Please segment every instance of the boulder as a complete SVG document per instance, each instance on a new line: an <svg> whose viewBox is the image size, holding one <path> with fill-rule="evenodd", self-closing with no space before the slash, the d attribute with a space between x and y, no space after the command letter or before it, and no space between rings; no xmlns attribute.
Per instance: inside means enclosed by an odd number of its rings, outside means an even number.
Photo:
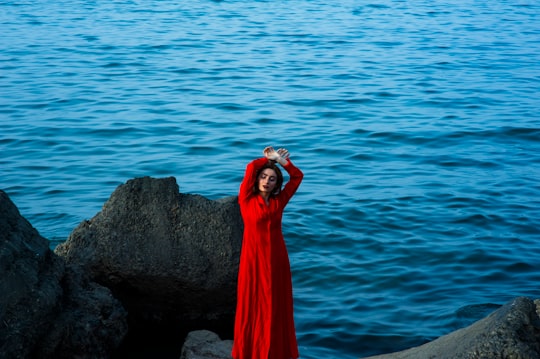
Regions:
<svg viewBox="0 0 540 359"><path fill-rule="evenodd" d="M200 330L198 331L194 331L189 333L184 343L181 354L180 359L216 359L223 358L229 359L231 356L233 340L221 340L217 334L206 330Z"/></svg>
<svg viewBox="0 0 540 359"><path fill-rule="evenodd" d="M173 330L181 328L186 332L204 328L216 330L228 336L232 336L236 298L236 283L243 228L236 196L213 201L199 195L181 194L174 177L157 179L149 177L130 179L114 191L99 213L73 230L66 242L58 246L55 251L69 263L80 266L97 282L111 289L115 297L119 298L128 311L130 330L143 330L148 334Z"/></svg>
<svg viewBox="0 0 540 359"><path fill-rule="evenodd" d="M66 265L63 259L54 254L49 248L49 242L23 217L5 192L0 191L0 351L2 358L27 358L31 357L48 358L86 358L107 357L117 348L127 332L126 312L108 289L90 281L80 272Z"/></svg>
<svg viewBox="0 0 540 359"><path fill-rule="evenodd" d="M363 359L429 359L434 358L443 359L540 359L540 300L534 301L524 297L518 297L503 306L486 317L465 328L458 330L420 346L395 353L373 356Z"/></svg>

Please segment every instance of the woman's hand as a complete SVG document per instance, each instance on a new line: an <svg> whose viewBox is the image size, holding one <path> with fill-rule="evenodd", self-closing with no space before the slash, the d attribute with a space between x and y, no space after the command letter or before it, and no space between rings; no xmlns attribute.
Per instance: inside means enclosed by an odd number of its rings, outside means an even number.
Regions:
<svg viewBox="0 0 540 359"><path fill-rule="evenodd" d="M263 155L264 154L266 158L272 161L278 161L278 160L280 156L278 152L271 146L267 146L263 151Z"/></svg>
<svg viewBox="0 0 540 359"><path fill-rule="evenodd" d="M283 165L287 164L287 158L289 157L289 153L286 149L282 148L281 148L276 151L272 146L268 146L263 150L263 154L264 154L266 158L272 161L276 161Z"/></svg>
<svg viewBox="0 0 540 359"><path fill-rule="evenodd" d="M277 152L279 155L281 157L286 160L287 158L288 160L289 154L288 150L284 149L285 148L281 148L277 150Z"/></svg>

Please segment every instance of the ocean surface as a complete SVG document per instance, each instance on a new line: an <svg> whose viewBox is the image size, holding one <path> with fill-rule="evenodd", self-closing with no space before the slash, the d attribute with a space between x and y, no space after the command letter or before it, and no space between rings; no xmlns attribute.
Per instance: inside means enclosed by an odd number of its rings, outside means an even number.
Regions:
<svg viewBox="0 0 540 359"><path fill-rule="evenodd" d="M536 1L352 1L283 1L162 1L4 0L0 2L0 184L25 216L54 246L65 240L78 223L95 215L118 185L138 176L176 177L181 191L215 199L236 194L247 163L269 145L289 148L293 162L305 172L305 180L285 212L284 229L293 271L296 325L301 357L350 359L395 351L419 345L476 321L516 296L540 297L540 4Z"/></svg>

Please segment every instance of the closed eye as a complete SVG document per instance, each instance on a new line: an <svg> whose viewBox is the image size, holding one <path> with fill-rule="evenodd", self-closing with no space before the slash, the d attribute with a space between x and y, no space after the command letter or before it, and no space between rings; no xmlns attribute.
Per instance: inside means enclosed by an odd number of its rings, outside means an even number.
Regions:
<svg viewBox="0 0 540 359"><path fill-rule="evenodd" d="M276 180L276 177L272 176L269 178L269 180L274 181ZM262 174L261 178L264 179L266 179L268 176L264 174Z"/></svg>

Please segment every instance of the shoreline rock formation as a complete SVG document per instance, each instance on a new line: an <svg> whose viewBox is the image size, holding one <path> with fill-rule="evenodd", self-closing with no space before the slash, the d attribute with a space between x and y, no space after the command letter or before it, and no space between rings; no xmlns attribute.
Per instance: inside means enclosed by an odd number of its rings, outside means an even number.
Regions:
<svg viewBox="0 0 540 359"><path fill-rule="evenodd" d="M162 338L172 334L182 336L194 329L209 329L231 339L236 301L236 281L242 237L243 227L236 196L213 201L199 195L181 194L174 177L158 179L144 177L130 180L116 189L100 211L91 219L80 224L70 235L67 241L56 247L55 252L66 260L70 265L79 266L95 281L109 288L122 303L129 313L130 334L138 338Z"/></svg>
<svg viewBox="0 0 540 359"><path fill-rule="evenodd" d="M158 179L144 177L130 180L116 189L100 211L92 219L82 222L54 252L49 249L49 244L18 211L7 195L0 190L0 358L94 358L151 357L193 359L229 359L236 299L236 279L243 228L236 196L214 201L198 195L180 194L174 177ZM418 347L399 352L374 356L364 359L426 359L430 358L495 359L540 359L540 300L518 297L477 322Z"/></svg>
<svg viewBox="0 0 540 359"><path fill-rule="evenodd" d="M113 297L110 290L89 280L84 273L66 264L64 260L50 250L48 240L40 235L21 214L5 192L0 191L0 357L5 359L16 358L92 358L105 357L119 346L127 332L126 312L118 300Z"/></svg>

